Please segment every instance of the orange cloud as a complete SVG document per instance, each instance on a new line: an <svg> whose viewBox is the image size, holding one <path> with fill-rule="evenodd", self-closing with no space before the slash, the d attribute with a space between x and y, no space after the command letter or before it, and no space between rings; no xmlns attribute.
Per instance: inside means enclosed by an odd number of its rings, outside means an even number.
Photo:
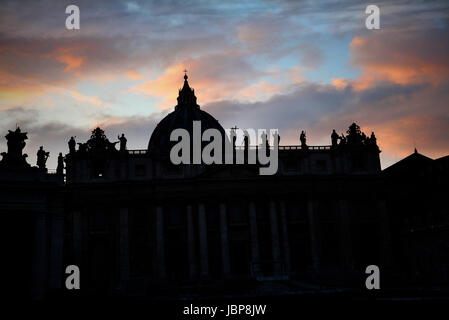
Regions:
<svg viewBox="0 0 449 320"><path fill-rule="evenodd" d="M416 146L420 153L433 158L439 157L448 153L447 144L442 137L437 136L447 128L447 123L434 118L421 115L410 115L402 118L380 123L374 123L364 127L367 132L375 131L378 143L382 150L381 156L386 156L397 161L411 154Z"/></svg>
<svg viewBox="0 0 449 320"><path fill-rule="evenodd" d="M265 81L261 81L251 85L241 90L238 95L240 97L251 102L256 101L264 100L279 92L280 92L282 86L278 84L271 84Z"/></svg>
<svg viewBox="0 0 449 320"><path fill-rule="evenodd" d="M100 99L99 97L95 96L88 96L83 94L78 91L74 90L68 90L69 95L79 102L88 103L97 107L103 107L106 105Z"/></svg>
<svg viewBox="0 0 449 320"><path fill-rule="evenodd" d="M127 120L122 118L109 116L100 120L96 119L91 119L89 120L90 124L90 127L89 125L91 131L98 127L103 128L103 129L109 126L123 124Z"/></svg>
<svg viewBox="0 0 449 320"><path fill-rule="evenodd" d="M195 91L200 105L219 100L234 97L242 87L242 83L236 80L230 81L225 81L219 71L215 73L208 67L209 62L205 62L201 60L190 59L182 63L175 63L166 68L164 73L156 79L147 81L130 89L132 90L162 99L156 106L161 109L171 109L177 102L178 90L182 88L183 84L184 69L188 68L189 84Z"/></svg>
<svg viewBox="0 0 449 320"><path fill-rule="evenodd" d="M304 81L305 79L305 77L303 75L304 68L303 68L299 66L294 66L288 71L288 75L291 81L294 83L298 84Z"/></svg>
<svg viewBox="0 0 449 320"><path fill-rule="evenodd" d="M7 109L19 105L25 105L35 103L45 95L44 86L36 80L32 79L24 79L20 77L10 73L5 70L0 69L0 109Z"/></svg>
<svg viewBox="0 0 449 320"><path fill-rule="evenodd" d="M62 63L66 64L66 66L63 71L67 72L72 71L78 69L84 64L85 60L86 59L72 52L73 48L61 47L63 48L58 48L54 54L53 55L56 60Z"/></svg>
<svg viewBox="0 0 449 320"><path fill-rule="evenodd" d="M449 78L449 62L447 58L449 54L448 36L436 31L429 33L395 31L391 30L385 31L381 30L364 37L354 37L350 44L351 53L353 60L353 64L362 68L362 76L354 82L354 88L361 90L371 87L380 82L387 81L401 85L410 84L429 83L433 85L437 85Z"/></svg>
<svg viewBox="0 0 449 320"><path fill-rule="evenodd" d="M347 79L337 78L333 78L331 82L334 87L340 90L345 89L350 83L351 82Z"/></svg>
<svg viewBox="0 0 449 320"><path fill-rule="evenodd" d="M182 85L182 77L184 68L184 64L176 64L171 66L166 69L163 75L154 80L149 80L130 89L133 91L140 92L154 97L161 98L161 103L160 101L156 106L162 109L166 109L170 108L175 105L176 105L176 101L178 90ZM192 68L193 64L189 67Z"/></svg>
<svg viewBox="0 0 449 320"><path fill-rule="evenodd" d="M230 100L241 99L249 101L256 101L265 100L284 89L286 85L287 78L290 73L283 72L281 77L281 73L276 71L270 71L262 72L254 70L252 66L243 59L241 57L239 52L225 52L220 54L208 55L175 63L167 67L161 75L154 79L149 80L135 86L129 90L142 93L161 99L156 105L159 109L169 109L176 105L176 99L178 95L178 91L183 85L183 70L186 68L188 72L190 86L194 88L200 105L221 100ZM298 74L295 80L299 81ZM264 79L260 80L263 75Z"/></svg>
<svg viewBox="0 0 449 320"><path fill-rule="evenodd" d="M63 47L51 48L44 54L42 49L37 49L35 44L25 45L20 45L16 44L10 45L4 44L0 49L0 93L1 103L0 108L5 109L19 105L35 105L50 106L55 104L48 96L49 94L60 91L60 86L72 79L63 73L77 70L84 64L86 60L75 52L74 48L67 46ZM60 63L66 65L62 71Z"/></svg>
<svg viewBox="0 0 449 320"><path fill-rule="evenodd" d="M132 80L141 80L143 77L143 75L139 73L135 70L133 69L129 69L131 70L127 70L126 73L125 73L128 78Z"/></svg>

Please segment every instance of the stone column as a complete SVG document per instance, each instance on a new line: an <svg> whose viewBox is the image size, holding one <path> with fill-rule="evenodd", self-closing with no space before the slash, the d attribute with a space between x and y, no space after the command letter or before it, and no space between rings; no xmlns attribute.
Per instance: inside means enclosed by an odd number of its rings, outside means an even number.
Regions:
<svg viewBox="0 0 449 320"><path fill-rule="evenodd" d="M315 270L319 270L320 264L320 239L318 223L317 218L314 211L314 205L313 200L308 200L307 206L309 222L310 235L311 247L312 263Z"/></svg>
<svg viewBox="0 0 449 320"><path fill-rule="evenodd" d="M338 213L339 211L338 221L340 237L340 244L341 248L340 249L342 261L342 267L346 269L351 269L353 264L352 263L352 255L351 232L351 224L347 200L343 199L339 199L337 203L338 203Z"/></svg>
<svg viewBox="0 0 449 320"><path fill-rule="evenodd" d="M81 211L77 210L73 212L73 223L72 238L73 244L72 242L73 248L73 262L76 266L80 267L80 266L82 259L82 215Z"/></svg>
<svg viewBox="0 0 449 320"><path fill-rule="evenodd" d="M223 277L225 278L229 276L230 272L229 249L228 234L227 217L226 204L224 203L220 203L220 226L221 242L222 264L222 269Z"/></svg>
<svg viewBox="0 0 449 320"><path fill-rule="evenodd" d="M284 258L285 268L288 275L291 271L291 260L289 243L288 228L287 221L286 206L284 201L281 201L280 204L281 216L282 234L282 238L284 253Z"/></svg>
<svg viewBox="0 0 449 320"><path fill-rule="evenodd" d="M40 212L36 214L34 222L34 240L33 247L32 286L32 298L35 300L40 300L44 298L46 292L47 274L47 248L46 225L46 213Z"/></svg>
<svg viewBox="0 0 449 320"><path fill-rule="evenodd" d="M259 248L258 237L257 226L256 209L255 205L252 200L249 204L249 219L250 227L251 249L251 275L256 276L260 271L260 259Z"/></svg>
<svg viewBox="0 0 449 320"><path fill-rule="evenodd" d="M276 205L276 201L270 200L270 217L272 248L273 270L276 275L280 274L282 269L281 266L280 244L279 237L278 223L277 218Z"/></svg>
<svg viewBox="0 0 449 320"><path fill-rule="evenodd" d="M189 278L192 279L196 277L197 273L197 266L195 256L195 242L194 231L192 205L187 205L187 242L188 250L189 272Z"/></svg>
<svg viewBox="0 0 449 320"><path fill-rule="evenodd" d="M63 253L64 231L64 216L62 212L52 213L51 242L51 248L50 259L51 263L50 268L50 287L53 289L62 289L63 267Z"/></svg>
<svg viewBox="0 0 449 320"><path fill-rule="evenodd" d="M204 204L199 203L198 206L199 233L200 251L200 278L205 279L209 277L208 253L207 234L207 229L205 212L205 208Z"/></svg>
<svg viewBox="0 0 449 320"><path fill-rule="evenodd" d="M120 215L119 220L120 218L119 245L119 259L120 281L121 285L125 285L129 278L129 249L128 226L128 208L120 208Z"/></svg>
<svg viewBox="0 0 449 320"><path fill-rule="evenodd" d="M163 210L162 206L157 206L156 211L156 248L157 278L160 280L164 280L166 277L165 258L164 223Z"/></svg>
<svg viewBox="0 0 449 320"><path fill-rule="evenodd" d="M392 245L389 224L389 219L385 200L378 200L377 205L378 210L380 219L381 237L382 244L381 245L381 257L383 265L389 267L392 261Z"/></svg>

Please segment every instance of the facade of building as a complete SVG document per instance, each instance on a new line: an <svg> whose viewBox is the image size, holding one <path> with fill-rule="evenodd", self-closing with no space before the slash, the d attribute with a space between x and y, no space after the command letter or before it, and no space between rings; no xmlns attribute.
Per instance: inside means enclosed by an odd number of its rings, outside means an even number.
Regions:
<svg viewBox="0 0 449 320"><path fill-rule="evenodd" d="M65 155L65 176L62 171L62 156L56 174L48 174L44 168L12 168L7 156L13 151L22 158L21 151L10 149L0 164L0 208L19 226L26 215L28 225L23 247L33 244L28 250L32 268L28 288L35 299L64 292L65 267L73 264L79 266L82 276L82 289L78 294L106 296L113 294L124 295L158 295L173 291L188 294L199 290L205 294L225 288L232 294L244 290L248 284L272 282L310 283L343 288L364 286L367 265L378 265L385 274L393 276L399 271L402 263L416 254L406 250L401 233L406 222L397 212L407 216L407 211L401 211L398 194L407 198L408 190L393 187L401 181L393 172L381 171L378 146L374 134L368 137L353 123L345 136L331 135L331 146L307 146L304 136L299 146L279 146L279 166L276 174L267 176L259 175L260 164L216 165L195 164L174 165L169 160L170 134L174 129L183 128L192 133L192 121L201 121L202 130L213 128L225 133L217 120L197 106L195 92L189 86L186 76L174 111L161 121L152 134L146 150L127 150L125 136L120 137L120 147L109 141L100 127L94 130L90 139L77 147L74 139L69 140L69 153ZM441 243L440 260L447 252L447 241L430 231ZM447 221L448 203L438 213ZM419 239L409 237L407 241L421 243ZM440 279L446 277L442 268ZM244 152L256 146L246 146ZM427 237L430 242L438 240ZM440 167L447 174L447 168Z"/></svg>
<svg viewBox="0 0 449 320"><path fill-rule="evenodd" d="M396 280L406 284L424 284L428 287L437 286L443 283L447 284L449 279L449 200L447 196L449 189L449 156L433 160L421 154L415 149L415 152L381 172L385 182L388 207L392 232L392 239L395 254L393 262L397 270Z"/></svg>

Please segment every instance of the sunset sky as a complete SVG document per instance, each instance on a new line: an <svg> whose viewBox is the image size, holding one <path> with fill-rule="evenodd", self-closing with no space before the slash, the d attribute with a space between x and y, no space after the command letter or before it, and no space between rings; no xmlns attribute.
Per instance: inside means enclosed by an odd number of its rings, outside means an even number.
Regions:
<svg viewBox="0 0 449 320"><path fill-rule="evenodd" d="M173 109L179 89L182 85L184 68L188 69L189 83L195 90L201 108L212 114L225 127L280 129L281 144L299 144L299 131L306 130L309 145L330 145L330 131L344 132L353 121L357 122L365 133L375 132L380 147L383 168L412 153L415 147L424 155L434 158L449 155L449 1L443 1L246 1L1 1L0 9L0 152L6 151L6 140L2 137L17 124L30 134L26 150L31 164L35 165L35 154L40 145L51 152L48 168L56 168L57 153L68 153L67 141L72 136L77 136L77 142L85 141L96 126L104 128L110 140L115 142L118 134L125 133L130 149L145 149L153 129L160 119ZM367 30L365 26L365 8L369 3L380 6L381 30ZM65 7L75 3L81 10L81 30L67 30Z"/></svg>

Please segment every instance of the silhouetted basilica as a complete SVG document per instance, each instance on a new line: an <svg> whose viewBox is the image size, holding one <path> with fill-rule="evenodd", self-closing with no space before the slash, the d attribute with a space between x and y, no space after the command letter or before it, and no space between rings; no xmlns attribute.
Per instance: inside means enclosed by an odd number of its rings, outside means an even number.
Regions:
<svg viewBox="0 0 449 320"><path fill-rule="evenodd" d="M285 292L316 286L323 288L362 288L366 277L365 268L369 265L380 266L383 287L406 287L412 285L448 284L449 268L449 204L447 200L449 157L432 160L416 152L381 172L378 146L374 134L367 136L353 123L344 135L330 134L330 146L308 146L304 132L299 145L279 145L279 164L277 174L269 176L259 175L259 164L229 165L174 165L169 160L170 134L176 127L192 131L192 121L199 120L203 131L209 128L224 130L215 118L200 108L185 76L184 87L179 91L178 104L156 127L145 150L128 150L125 136L121 135L118 142L110 142L101 129L96 127L88 141L77 143L73 137L69 141L69 151L65 156L59 154L57 173L48 173L45 164L48 155L42 147L39 151L37 167L30 166L22 153L27 135L18 128L6 134L8 149L0 163L0 208L2 223L3 266L11 277L7 280L13 295L28 295L37 298L68 294L64 284L66 265L78 265L81 272L81 290L73 294L106 296L115 295L137 295L142 296L223 293L267 294L279 287Z"/></svg>

